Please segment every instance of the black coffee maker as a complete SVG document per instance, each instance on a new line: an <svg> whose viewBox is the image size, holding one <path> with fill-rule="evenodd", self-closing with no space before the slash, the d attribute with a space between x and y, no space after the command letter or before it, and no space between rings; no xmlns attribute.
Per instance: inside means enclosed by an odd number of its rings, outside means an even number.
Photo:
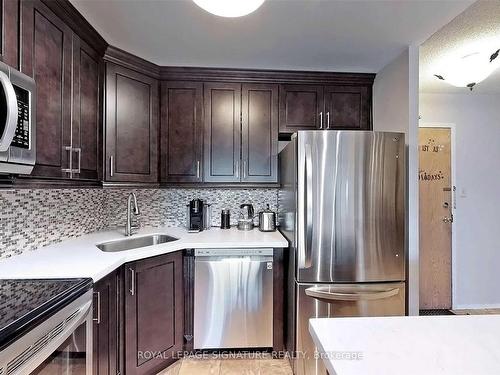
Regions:
<svg viewBox="0 0 500 375"><path fill-rule="evenodd" d="M204 217L203 219L204 204L203 200L198 199L194 199L190 201L188 211L188 231L198 232L204 230Z"/></svg>

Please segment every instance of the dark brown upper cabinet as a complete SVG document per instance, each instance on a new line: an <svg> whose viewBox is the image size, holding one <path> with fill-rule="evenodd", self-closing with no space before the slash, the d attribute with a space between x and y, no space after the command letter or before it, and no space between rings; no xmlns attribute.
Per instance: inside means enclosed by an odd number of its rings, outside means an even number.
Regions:
<svg viewBox="0 0 500 375"><path fill-rule="evenodd" d="M315 85L293 85L285 84L280 86L280 97L279 112L280 120L279 131L283 133L292 133L298 130L312 130L319 129L323 115L323 87Z"/></svg>
<svg viewBox="0 0 500 375"><path fill-rule="evenodd" d="M0 41L1 45L0 50L0 59L5 63L19 70L19 26L19 0L0 0Z"/></svg>
<svg viewBox="0 0 500 375"><path fill-rule="evenodd" d="M301 130L327 130L342 129L365 130L371 129L371 85L331 85L327 86L305 85L291 85L285 84L280 86L280 121L279 129L280 133L291 133Z"/></svg>
<svg viewBox="0 0 500 375"><path fill-rule="evenodd" d="M115 375L119 373L121 366L120 343L120 323L121 312L120 287L121 283L120 272L114 271L94 284L93 319L93 375Z"/></svg>
<svg viewBox="0 0 500 375"><path fill-rule="evenodd" d="M37 1L23 1L21 29L22 35L22 55L21 68L24 73L34 78L37 84L36 107L36 137L37 141L36 158L36 164L31 176L39 177L60 178L69 177L71 145L71 90L72 68L72 30L44 4Z"/></svg>
<svg viewBox="0 0 500 375"><path fill-rule="evenodd" d="M85 42L75 35L73 41L73 98L72 145L72 177L85 180L101 180L101 175L102 155L100 146L102 137L100 117L100 104L102 60L96 51Z"/></svg>
<svg viewBox="0 0 500 375"><path fill-rule="evenodd" d="M240 182L241 176L241 162L240 158L241 146L241 84L237 83L205 83L204 89L204 182L221 182L225 183Z"/></svg>
<svg viewBox="0 0 500 375"><path fill-rule="evenodd" d="M160 162L161 168L161 182L203 182L203 120L202 116L203 98L203 84L195 82L169 82L162 82L161 89L161 158Z"/></svg>
<svg viewBox="0 0 500 375"><path fill-rule="evenodd" d="M125 350L125 373L138 375L145 374L155 374L175 361L172 357L174 353L182 350L183 344L184 311L183 306L183 261L182 250L172 253L125 264L124 268L125 280L125 312L124 321L125 332L124 336ZM140 355L141 352L162 353L153 357Z"/></svg>
<svg viewBox="0 0 500 375"><path fill-rule="evenodd" d="M277 165L278 161L277 157L278 141L278 85L268 84L242 84L242 171L241 182L268 182L270 183L277 182Z"/></svg>
<svg viewBox="0 0 500 375"><path fill-rule="evenodd" d="M328 86L324 88L325 106L325 129L339 129L366 130L370 129L370 105L371 99L369 96L368 87L364 86Z"/></svg>
<svg viewBox="0 0 500 375"><path fill-rule="evenodd" d="M113 182L133 182L154 183L158 181L158 113L158 81L152 77L107 61L106 66L106 92L105 109L106 155L105 180Z"/></svg>

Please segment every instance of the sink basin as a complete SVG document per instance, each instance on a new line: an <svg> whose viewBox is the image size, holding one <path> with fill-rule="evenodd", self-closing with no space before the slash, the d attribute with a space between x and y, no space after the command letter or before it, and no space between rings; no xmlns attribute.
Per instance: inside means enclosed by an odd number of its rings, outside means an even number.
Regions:
<svg viewBox="0 0 500 375"><path fill-rule="evenodd" d="M137 237L133 237L120 240L113 241L97 244L96 247L105 252L116 252L130 250L138 248L161 244L171 242L179 239L177 238L162 234L155 234L151 235Z"/></svg>

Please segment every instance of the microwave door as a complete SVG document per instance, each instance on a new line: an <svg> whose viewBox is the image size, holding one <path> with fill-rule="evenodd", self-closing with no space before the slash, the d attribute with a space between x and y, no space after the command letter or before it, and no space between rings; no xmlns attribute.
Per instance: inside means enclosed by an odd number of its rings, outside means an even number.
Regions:
<svg viewBox="0 0 500 375"><path fill-rule="evenodd" d="M18 108L16 96L13 86L7 74L0 70L0 152L4 152L8 150L14 137L16 131L18 115Z"/></svg>

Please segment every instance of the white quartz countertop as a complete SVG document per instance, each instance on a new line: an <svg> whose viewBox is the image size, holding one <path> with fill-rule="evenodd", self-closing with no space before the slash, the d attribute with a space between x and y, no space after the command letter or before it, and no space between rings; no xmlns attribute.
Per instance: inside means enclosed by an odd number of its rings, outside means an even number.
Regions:
<svg viewBox="0 0 500 375"><path fill-rule="evenodd" d="M500 315L459 316L382 317L378 318L337 318L311 319L309 329L316 345L321 353L326 353L322 357L330 375L420 375L424 374L441 375L500 375ZM345 358L352 353L360 353L360 359L352 360Z"/></svg>
<svg viewBox="0 0 500 375"><path fill-rule="evenodd" d="M280 248L289 247L286 239L278 232L261 232L257 229L250 231L240 231L235 228L224 230L214 228L197 233L189 233L183 228L162 227L158 228L142 228L132 236L136 237L149 234L166 234L180 239L172 242L118 252L103 252L95 246L99 243L116 240L125 239L124 230L120 229L97 232L31 251L0 261L0 278L66 278L89 277L97 281L118 267L127 262L172 252L183 249L202 248Z"/></svg>

